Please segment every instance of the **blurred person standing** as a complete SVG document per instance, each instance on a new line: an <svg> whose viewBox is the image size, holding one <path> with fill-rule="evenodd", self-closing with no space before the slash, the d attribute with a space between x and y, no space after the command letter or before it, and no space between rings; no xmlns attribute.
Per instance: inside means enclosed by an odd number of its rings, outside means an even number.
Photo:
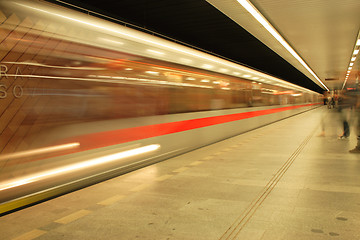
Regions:
<svg viewBox="0 0 360 240"><path fill-rule="evenodd" d="M332 98L333 97L329 96L327 98L327 103L328 109L331 109L332 103Z"/></svg>
<svg viewBox="0 0 360 240"><path fill-rule="evenodd" d="M356 94L355 96L350 92L346 90L342 90L338 97L338 105L337 103L338 110L340 114L340 120L342 123L343 129L343 133L339 137L339 139L345 139L349 137L350 135L349 116L351 113L351 109L353 109L356 103Z"/></svg>
<svg viewBox="0 0 360 240"><path fill-rule="evenodd" d="M360 91L359 86L358 85L356 91L351 91L351 94L347 94L352 97L353 97L355 105L354 103L354 105L356 117L357 118L356 121L357 140L357 144L355 148L349 151L351 153L360 153Z"/></svg>

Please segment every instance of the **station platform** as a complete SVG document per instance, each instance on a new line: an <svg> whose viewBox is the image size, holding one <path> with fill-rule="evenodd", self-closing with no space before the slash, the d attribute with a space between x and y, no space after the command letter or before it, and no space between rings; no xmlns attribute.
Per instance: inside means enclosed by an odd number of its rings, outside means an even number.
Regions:
<svg viewBox="0 0 360 240"><path fill-rule="evenodd" d="M177 239L185 240L238 239L252 240L297 239L360 239L360 155L347 152L356 145L356 135L352 126L350 138L338 140L338 136L342 132L339 114L336 109L318 108L237 136L117 177L4 216L0 218L1 239L31 240L86 239L117 239ZM325 129L325 136L320 135L323 125Z"/></svg>

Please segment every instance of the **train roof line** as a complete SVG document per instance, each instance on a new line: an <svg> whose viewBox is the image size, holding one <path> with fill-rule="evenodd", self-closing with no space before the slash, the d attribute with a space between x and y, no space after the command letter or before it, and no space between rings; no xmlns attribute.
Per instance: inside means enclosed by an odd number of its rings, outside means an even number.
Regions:
<svg viewBox="0 0 360 240"><path fill-rule="evenodd" d="M146 28L133 24L126 22L122 20L105 15L76 5L65 2L61 0L52 0L64 6L68 6L75 10L75 9L80 10L84 13L91 14L96 17L99 17L105 20L109 20L115 23L119 23L126 27L130 27L134 29L134 30L138 30L155 36L160 37L173 42L180 44L184 46L189 47L194 49L222 59L248 68L250 69L277 79L284 81L288 84L297 88L299 88L308 92L318 93L314 91L305 87L303 87L282 79L274 75L253 67L241 62L236 61L218 54L201 48L184 42L178 40L162 34ZM234 76L237 77L239 76Z"/></svg>

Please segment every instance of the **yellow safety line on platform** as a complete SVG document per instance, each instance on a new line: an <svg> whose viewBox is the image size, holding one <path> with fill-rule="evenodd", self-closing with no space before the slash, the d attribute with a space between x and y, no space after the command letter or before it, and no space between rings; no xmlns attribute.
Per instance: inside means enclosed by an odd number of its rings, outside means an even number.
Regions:
<svg viewBox="0 0 360 240"><path fill-rule="evenodd" d="M144 183L146 184L142 184L135 187L131 189L130 190L130 191L135 192L141 191L142 190L150 186L152 184Z"/></svg>
<svg viewBox="0 0 360 240"><path fill-rule="evenodd" d="M64 217L54 221L54 222L62 224L66 224L72 222L85 216L91 213L91 211L87 210L80 210L76 212Z"/></svg>
<svg viewBox="0 0 360 240"><path fill-rule="evenodd" d="M195 161L189 164L190 166L194 166L199 165L203 163L202 161Z"/></svg>
<svg viewBox="0 0 360 240"><path fill-rule="evenodd" d="M179 168L172 171L175 172L180 173L185 171L189 169L188 167L183 167Z"/></svg>
<svg viewBox="0 0 360 240"><path fill-rule="evenodd" d="M11 240L31 240L36 238L48 232L42 230L36 229L33 230L28 232L17 237Z"/></svg>
<svg viewBox="0 0 360 240"><path fill-rule="evenodd" d="M116 195L114 196L109 198L97 203L98 205L102 205L105 206L110 205L126 197L127 196L121 195Z"/></svg>
<svg viewBox="0 0 360 240"><path fill-rule="evenodd" d="M167 174L156 178L155 181L163 181L168 179L172 177L173 177L173 175Z"/></svg>
<svg viewBox="0 0 360 240"><path fill-rule="evenodd" d="M7 202L7 203L0 204L0 214L2 214L21 207L40 201L50 198L54 196L59 195L66 191L66 187L62 187L58 188L55 188L38 193L32 194L34 195L27 196Z"/></svg>

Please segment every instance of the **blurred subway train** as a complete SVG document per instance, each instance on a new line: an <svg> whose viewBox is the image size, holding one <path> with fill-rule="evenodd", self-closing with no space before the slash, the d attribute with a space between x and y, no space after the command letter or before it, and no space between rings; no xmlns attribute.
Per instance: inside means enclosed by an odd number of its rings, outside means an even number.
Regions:
<svg viewBox="0 0 360 240"><path fill-rule="evenodd" d="M171 41L93 16L43 1L29 0L0 0L0 205L0 215L17 208L73 190L126 172L239 134L319 106L322 95L238 64Z"/></svg>

